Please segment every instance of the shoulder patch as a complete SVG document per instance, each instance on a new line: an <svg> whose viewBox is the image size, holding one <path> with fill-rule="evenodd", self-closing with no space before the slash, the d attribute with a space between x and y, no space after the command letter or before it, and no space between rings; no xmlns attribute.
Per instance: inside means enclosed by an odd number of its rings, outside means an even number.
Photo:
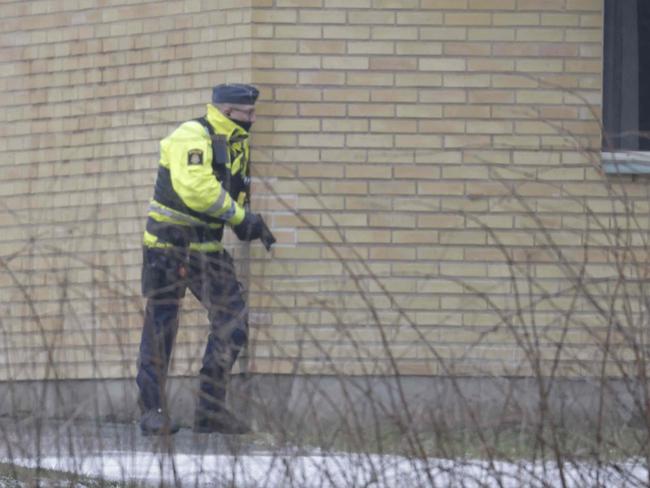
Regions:
<svg viewBox="0 0 650 488"><path fill-rule="evenodd" d="M203 151L200 149L193 149L188 151L187 164L190 165L202 165L203 163Z"/></svg>

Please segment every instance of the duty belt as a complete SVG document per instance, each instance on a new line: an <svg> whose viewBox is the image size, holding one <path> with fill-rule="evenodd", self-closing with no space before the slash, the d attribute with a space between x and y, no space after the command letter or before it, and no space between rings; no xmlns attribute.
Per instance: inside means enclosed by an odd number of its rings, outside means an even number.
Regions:
<svg viewBox="0 0 650 488"><path fill-rule="evenodd" d="M160 242L168 243L174 246L185 247L192 243L200 243L217 241L221 241L223 233L223 228L212 228L205 226L188 226L172 224L168 222L159 222L149 216L146 223L146 231L157 237Z"/></svg>

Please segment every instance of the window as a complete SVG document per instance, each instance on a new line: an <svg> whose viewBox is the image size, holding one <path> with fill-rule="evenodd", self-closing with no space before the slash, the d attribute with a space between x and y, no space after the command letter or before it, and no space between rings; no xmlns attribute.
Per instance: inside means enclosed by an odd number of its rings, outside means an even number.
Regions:
<svg viewBox="0 0 650 488"><path fill-rule="evenodd" d="M603 168L605 172L615 174L650 174L650 0L605 0L604 25L603 123L604 127L602 149Z"/></svg>

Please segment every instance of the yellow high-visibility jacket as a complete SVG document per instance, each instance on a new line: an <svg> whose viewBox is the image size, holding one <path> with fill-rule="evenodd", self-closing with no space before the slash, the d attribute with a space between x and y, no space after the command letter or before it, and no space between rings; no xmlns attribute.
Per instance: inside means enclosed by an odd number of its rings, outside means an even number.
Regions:
<svg viewBox="0 0 650 488"><path fill-rule="evenodd" d="M160 143L160 160L153 198L150 203L143 245L150 247L188 246L192 250L210 252L222 250L223 223L234 225L241 223L245 215L244 204L247 186L245 182L249 160L248 132L222 114L215 106L208 104L206 118L217 136L225 138L228 153L225 163L225 170L228 175L229 189L225 188L213 164L212 138L206 129L199 121L194 120L183 123Z"/></svg>

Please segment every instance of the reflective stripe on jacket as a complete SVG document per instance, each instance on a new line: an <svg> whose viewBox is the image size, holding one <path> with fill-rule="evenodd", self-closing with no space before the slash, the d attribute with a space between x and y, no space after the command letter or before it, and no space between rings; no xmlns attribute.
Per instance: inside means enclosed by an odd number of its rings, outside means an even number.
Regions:
<svg viewBox="0 0 650 488"><path fill-rule="evenodd" d="M235 200L242 197L238 194L231 195L233 189L224 187L217 177L213 165L212 142L209 134L199 121L192 120L182 124L160 143L160 162L154 190L154 197L150 203L143 245L150 247L188 246L193 250L217 251L222 249L223 224L237 225L244 219L245 209ZM216 135L225 137L228 150L228 160L225 164L227 172L233 177L241 177L247 170L249 159L248 132L220 113L214 105L208 104L206 117Z"/></svg>

